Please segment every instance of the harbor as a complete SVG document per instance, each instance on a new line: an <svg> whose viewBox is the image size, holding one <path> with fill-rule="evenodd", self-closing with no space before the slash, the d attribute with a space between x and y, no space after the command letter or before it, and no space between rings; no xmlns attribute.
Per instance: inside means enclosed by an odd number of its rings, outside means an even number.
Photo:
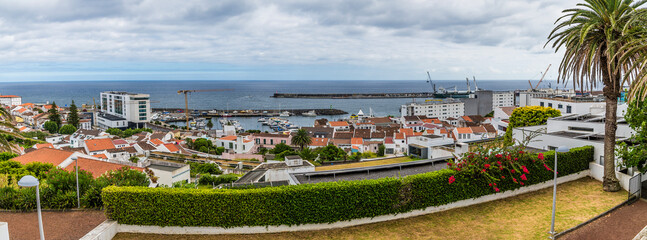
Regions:
<svg viewBox="0 0 647 240"><path fill-rule="evenodd" d="M469 98L469 93L456 91L458 92L446 92L442 93L426 92L397 93L275 93L270 97L275 98L299 98L322 99L374 99L397 98Z"/></svg>

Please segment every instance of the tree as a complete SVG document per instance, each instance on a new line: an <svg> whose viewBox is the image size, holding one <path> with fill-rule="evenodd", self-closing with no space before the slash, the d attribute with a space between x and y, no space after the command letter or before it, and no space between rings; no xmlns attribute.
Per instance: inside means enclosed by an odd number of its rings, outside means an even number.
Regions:
<svg viewBox="0 0 647 240"><path fill-rule="evenodd" d="M276 145L275 146L275 147L268 151L272 154L278 154L287 151L291 151L292 149L291 147L284 143L280 143Z"/></svg>
<svg viewBox="0 0 647 240"><path fill-rule="evenodd" d="M314 151L313 151L309 148L305 148L298 153L298 154L302 159L307 160L314 160L316 157L317 156Z"/></svg>
<svg viewBox="0 0 647 240"><path fill-rule="evenodd" d="M55 102L53 102L50 109L48 111L49 115L48 117L49 121L56 123L57 127L57 129L61 126L62 122L61 117L58 111L58 108Z"/></svg>
<svg viewBox="0 0 647 240"><path fill-rule="evenodd" d="M647 172L647 116L645 113L647 110L647 102L634 100L630 102L626 113L624 117L628 124L635 132L631 137L628 142L620 142L617 152L622 159L621 164L626 167L634 167L643 173Z"/></svg>
<svg viewBox="0 0 647 240"><path fill-rule="evenodd" d="M617 123L617 103L623 85L630 82L638 69L633 66L643 55L641 51L630 52L627 47L632 46L637 40L644 45L644 40L639 40L640 34L635 33L645 32L645 18L646 13L644 8L639 8L646 2L629 0L585 0L585 3L579 3L576 8L564 10L565 15L559 18L556 23L556 27L550 33L547 44L553 42L552 46L556 52L563 49L565 53L558 69L559 73L558 82L567 83L568 79L573 79L573 88L579 86L583 91L585 87L596 87L599 83L603 83L603 92L606 102L604 152L604 167L603 190L608 191L616 191L620 190L619 182L615 175L615 146Z"/></svg>
<svg viewBox="0 0 647 240"><path fill-rule="evenodd" d="M77 106L75 104L73 100L72 99L72 103L69 110L70 110L70 112L68 116L67 122L76 128L79 128L79 118Z"/></svg>
<svg viewBox="0 0 647 240"><path fill-rule="evenodd" d="M504 142L505 141L508 145L512 145L514 142L512 138L512 132L513 128L529 126L545 125L549 118L561 116L561 112L555 109L549 107L535 106L527 106L523 107L515 108L510 118L510 121L507 128Z"/></svg>
<svg viewBox="0 0 647 240"><path fill-rule="evenodd" d="M43 127L48 131L53 134L58 132L58 126L55 122L51 121L46 121L48 122L45 122Z"/></svg>
<svg viewBox="0 0 647 240"><path fill-rule="evenodd" d="M299 146L302 151L304 148L312 143L312 140L308 133L305 129L299 129L296 133L296 134L297 135L293 136L292 141L293 144Z"/></svg>
<svg viewBox="0 0 647 240"><path fill-rule="evenodd" d="M13 125L12 121L14 120L13 117L8 110L0 105L0 135L9 136L22 139L23 137L18 134L19 130ZM11 142L5 137L0 136L0 151L4 151L11 152L18 149L17 145ZM10 129L10 131L4 130L5 129Z"/></svg>
<svg viewBox="0 0 647 240"><path fill-rule="evenodd" d="M213 127L213 123L211 118L210 117L206 125L208 129L212 129Z"/></svg>
<svg viewBox="0 0 647 240"><path fill-rule="evenodd" d="M324 164L324 161L336 161L345 160L347 156L346 152L342 149L337 147L334 145L328 145L320 150L319 153L319 157L320 163Z"/></svg>
<svg viewBox="0 0 647 240"><path fill-rule="evenodd" d="M386 148L384 144L380 144L378 147L377 157L378 155L378 157L382 157L386 154L385 153Z"/></svg>
<svg viewBox="0 0 647 240"><path fill-rule="evenodd" d="M61 127L58 132L61 134L72 134L77 131L77 128L75 127L71 124L66 124Z"/></svg>
<svg viewBox="0 0 647 240"><path fill-rule="evenodd" d="M134 163L137 163L139 160L140 159L136 156L133 156L129 158L129 162L130 161Z"/></svg>

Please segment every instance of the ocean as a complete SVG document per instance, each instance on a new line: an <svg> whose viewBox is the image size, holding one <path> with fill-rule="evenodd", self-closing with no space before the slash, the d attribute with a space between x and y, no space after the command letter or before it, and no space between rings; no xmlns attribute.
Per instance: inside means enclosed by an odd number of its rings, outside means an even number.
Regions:
<svg viewBox="0 0 647 240"><path fill-rule="evenodd" d="M46 82L0 82L0 95L21 95L23 103L29 102L38 103L55 102L60 106L68 106L73 99L77 105L92 104L94 97L98 104L100 91L123 91L150 94L153 108L184 108L184 95L177 94L177 90L212 89L220 88L233 89L233 91L193 93L189 95L189 108L194 109L242 110L247 109L284 109L333 108L343 110L351 114L362 110L367 114L371 108L376 116L399 115L399 107L414 99L294 99L270 98L275 92L288 93L341 93L422 92L431 91L431 85L424 80L362 81L351 80L343 81L311 81L307 80L297 81L223 81L150 81L68 81ZM491 90L505 90L528 89L528 80L483 80L477 82L479 88ZM467 90L466 81L455 81L439 80L434 82L439 87L453 90L455 85L458 90ZM257 123L257 118L234 118L240 121L245 129L269 130ZM295 116L289 119L294 123L301 126L312 126L314 117ZM547 87L548 83L557 86L554 81L543 81L541 87ZM317 116L334 119L348 116Z"/></svg>

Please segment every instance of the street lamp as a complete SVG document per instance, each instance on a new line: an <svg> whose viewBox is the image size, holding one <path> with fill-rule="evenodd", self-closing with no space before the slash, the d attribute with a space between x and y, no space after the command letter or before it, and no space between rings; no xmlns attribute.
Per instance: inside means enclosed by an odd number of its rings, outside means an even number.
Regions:
<svg viewBox="0 0 647 240"><path fill-rule="evenodd" d="M554 168L553 170L554 174L554 178L553 199L552 215L551 224L551 228L550 232L551 236L550 239L555 239L555 232L554 228L555 222L556 200L556 196L557 176L557 153L561 153L568 152L570 149L568 147L562 146L555 149L555 153Z"/></svg>
<svg viewBox="0 0 647 240"><path fill-rule="evenodd" d="M78 172L79 168L78 167L78 157L72 157L76 164L75 168L76 178L76 184L77 202L77 207L80 208L80 196L79 187Z"/></svg>
<svg viewBox="0 0 647 240"><path fill-rule="evenodd" d="M25 175L27 176L23 176L18 182L18 185L22 187L36 187L37 203L38 222L39 226L40 238L41 240L45 240L44 235L42 220L40 201L39 190L39 183L38 179L33 176L29 175Z"/></svg>

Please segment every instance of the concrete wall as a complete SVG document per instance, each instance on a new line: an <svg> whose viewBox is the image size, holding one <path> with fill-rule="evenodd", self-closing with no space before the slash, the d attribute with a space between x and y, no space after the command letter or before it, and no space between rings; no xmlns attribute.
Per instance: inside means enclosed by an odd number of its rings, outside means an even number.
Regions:
<svg viewBox="0 0 647 240"><path fill-rule="evenodd" d="M239 159L256 159L260 161L262 161L264 160L263 155L257 154L248 154L250 153L240 154L223 152L221 156L222 158L226 159L230 159L234 160Z"/></svg>
<svg viewBox="0 0 647 240"><path fill-rule="evenodd" d="M0 239L4 239L9 240L9 239L8 222L0 222Z"/></svg>

